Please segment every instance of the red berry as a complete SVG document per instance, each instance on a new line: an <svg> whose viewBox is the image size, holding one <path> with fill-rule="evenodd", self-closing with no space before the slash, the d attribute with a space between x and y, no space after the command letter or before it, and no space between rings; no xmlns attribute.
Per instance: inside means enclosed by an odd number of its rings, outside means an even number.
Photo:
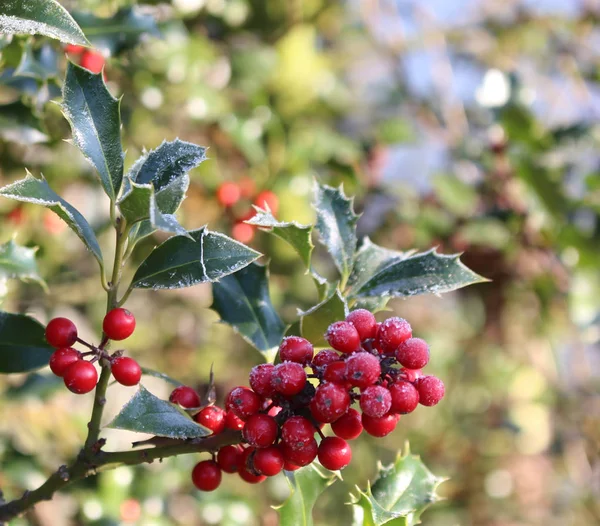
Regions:
<svg viewBox="0 0 600 526"><path fill-rule="evenodd" d="M62 377L69 366L80 359L80 353L74 349L69 347L58 349L52 354L49 361L49 365L53 373L57 376Z"/></svg>
<svg viewBox="0 0 600 526"><path fill-rule="evenodd" d="M103 323L103 330L105 334L110 340L120 341L126 339L134 332L136 324L134 315L126 309L120 308L115 308L108 312L105 317Z"/></svg>
<svg viewBox="0 0 600 526"><path fill-rule="evenodd" d="M419 393L419 403L425 406L434 406L441 401L445 393L445 387L443 381L434 376L424 376L415 381L415 386Z"/></svg>
<svg viewBox="0 0 600 526"><path fill-rule="evenodd" d="M284 443L283 443L281 447L285 460L295 465L300 467L308 465L316 458L318 451L318 446L316 440L312 439L302 449L295 449Z"/></svg>
<svg viewBox="0 0 600 526"><path fill-rule="evenodd" d="M283 469L284 463L284 457L280 448L276 446L271 446L264 449L257 450L254 457L254 468L263 475L270 476L277 475Z"/></svg>
<svg viewBox="0 0 600 526"><path fill-rule="evenodd" d="M394 413L406 414L412 412L417 406L419 402L419 392L411 383L404 381L398 381L390 386L389 389L392 401L390 411Z"/></svg>
<svg viewBox="0 0 600 526"><path fill-rule="evenodd" d="M200 462L193 468L191 477L193 483L196 488L202 491L213 491L220 485L222 477L221 469L219 467L217 463L212 460L206 460Z"/></svg>
<svg viewBox="0 0 600 526"><path fill-rule="evenodd" d="M367 352L360 352L350 356L346 362L346 374L348 382L353 386L363 389L375 383L379 378L381 374L381 370L380 361L378 357Z"/></svg>
<svg viewBox="0 0 600 526"><path fill-rule="evenodd" d="M374 315L366 309L358 309L353 311L346 317L346 321L352 323L355 327L359 334L361 341L369 339L375 338L377 333L377 322Z"/></svg>
<svg viewBox="0 0 600 526"><path fill-rule="evenodd" d="M276 440L278 433L278 426L273 417L260 413L249 416L242 431L242 434L246 442L252 446L259 448L269 447Z"/></svg>
<svg viewBox="0 0 600 526"><path fill-rule="evenodd" d="M225 429L226 423L225 419L226 417L226 413L222 408L215 406L207 406L194 416L194 420L201 425L212 431L214 435L221 433Z"/></svg>
<svg viewBox="0 0 600 526"><path fill-rule="evenodd" d="M305 365L313 358L313 346L307 339L296 336L291 336L283 339L279 347L279 354L281 361L290 361Z"/></svg>
<svg viewBox="0 0 600 526"><path fill-rule="evenodd" d="M382 322L379 328L377 336L379 345L384 354L394 354L399 345L408 339L412 337L412 329L409 323L404 319L396 317L391 317Z"/></svg>
<svg viewBox="0 0 600 526"><path fill-rule="evenodd" d="M71 320L62 317L58 317L51 320L46 326L45 335L47 341L51 346L56 348L71 347L77 340L78 335L76 326Z"/></svg>
<svg viewBox="0 0 600 526"><path fill-rule="evenodd" d="M252 390L246 387L235 387L228 395L226 399L226 407L228 411L231 411L242 420L247 420L248 417L256 413L260 410L261 402L260 397Z"/></svg>
<svg viewBox="0 0 600 526"><path fill-rule="evenodd" d="M282 426L281 431L281 439L286 445L293 449L302 449L313 440L316 429L314 425L308 419L301 416L293 416L286 421Z"/></svg>
<svg viewBox="0 0 600 526"><path fill-rule="evenodd" d="M87 50L82 53L80 64L82 67L87 69L93 73L100 73L105 65L105 58L99 53Z"/></svg>
<svg viewBox="0 0 600 526"><path fill-rule="evenodd" d="M352 323L344 321L340 321L334 323L329 326L326 334L326 338L330 345L336 350L345 353L350 353L360 348L360 337L358 332Z"/></svg>
<svg viewBox="0 0 600 526"><path fill-rule="evenodd" d="M316 390L314 397L310 404L311 413L319 421L329 423L333 422L346 413L350 405L350 397L346 389L336 384L330 383L321 384Z"/></svg>
<svg viewBox="0 0 600 526"><path fill-rule="evenodd" d="M271 191L266 190L259 193L255 199L254 204L259 207L265 209L268 207L271 211L273 215L276 215L279 207L279 201L277 196Z"/></svg>
<svg viewBox="0 0 600 526"><path fill-rule="evenodd" d="M96 369L92 363L82 360L80 360L67 367L63 376L66 387L72 392L78 394L84 394L93 390L97 384L98 378L98 374Z"/></svg>
<svg viewBox="0 0 600 526"><path fill-rule="evenodd" d="M287 460L284 460L284 470L289 471L295 471L301 468L301 466L292 463Z"/></svg>
<svg viewBox="0 0 600 526"><path fill-rule="evenodd" d="M222 471L229 473L237 473L241 461L242 449L236 445L228 445L220 448L217 454L217 462Z"/></svg>
<svg viewBox="0 0 600 526"><path fill-rule="evenodd" d="M111 371L116 381L125 386L133 386L138 384L141 378L142 371L137 361L129 357L125 357L121 356L114 359L111 364Z"/></svg>
<svg viewBox="0 0 600 526"><path fill-rule="evenodd" d="M392 401L391 394L387 388L379 385L375 385L369 387L362 391L360 399L360 406L363 413L375 418L381 417L388 413L390 409Z"/></svg>
<svg viewBox="0 0 600 526"><path fill-rule="evenodd" d="M272 396L275 391L272 382L272 377L274 366L273 364L261 364L252 368L249 377L250 387L259 395L267 398Z"/></svg>
<svg viewBox="0 0 600 526"><path fill-rule="evenodd" d="M414 382L419 378L422 376L422 371L419 369L414 370L410 369L402 368L400 371L405 380L410 382Z"/></svg>
<svg viewBox="0 0 600 526"><path fill-rule="evenodd" d="M272 383L274 389L283 395L290 397L295 395L302 391L306 382L306 374L303 368L300 364L293 362L284 362L275 366L273 370Z"/></svg>
<svg viewBox="0 0 600 526"><path fill-rule="evenodd" d="M319 461L325 468L333 471L342 469L350 463L352 456L352 452L349 445L344 439L337 437L326 437L320 442L318 449L318 455Z"/></svg>
<svg viewBox="0 0 600 526"><path fill-rule="evenodd" d="M363 427L360 413L351 407L346 413L330 425L334 433L339 437L347 440L351 440L357 438L361 434Z"/></svg>
<svg viewBox="0 0 600 526"><path fill-rule="evenodd" d="M405 367L412 370L424 368L429 361L430 355L429 347L425 341L419 338L410 338L399 345L396 351L396 357L398 362Z"/></svg>
<svg viewBox="0 0 600 526"><path fill-rule="evenodd" d="M364 413L363 413L361 418L363 427L366 432L372 436L377 437L384 437L394 430L400 417L399 415L393 414L388 414L382 417L378 418L371 417Z"/></svg>
<svg viewBox="0 0 600 526"><path fill-rule="evenodd" d="M238 202L241 196L241 190L238 184L231 182L225 182L220 185L217 190L217 199L220 204L225 207L229 207L233 205Z"/></svg>
<svg viewBox="0 0 600 526"><path fill-rule="evenodd" d="M324 367L323 377L324 381L344 385L346 384L346 363L342 361L338 361L329 364Z"/></svg>
<svg viewBox="0 0 600 526"><path fill-rule="evenodd" d="M84 52L85 51L85 47L78 45L69 44L65 45L64 50L66 53L73 54L80 54Z"/></svg>
<svg viewBox="0 0 600 526"><path fill-rule="evenodd" d="M188 409L191 408L199 407L201 404L200 396L198 394L192 387L186 386L179 386L172 391L169 398L169 401L175 404L178 404L183 407Z"/></svg>
<svg viewBox="0 0 600 526"><path fill-rule="evenodd" d="M254 236L254 226L241 222L237 222L232 228L232 237L241 243L247 243L251 242Z"/></svg>
<svg viewBox="0 0 600 526"><path fill-rule="evenodd" d="M340 360L340 355L336 352L330 349L324 349L326 350L319 351L314 357L312 361L312 368L322 367L326 365Z"/></svg>
<svg viewBox="0 0 600 526"><path fill-rule="evenodd" d="M268 477L258 474L254 466L254 457L257 450L253 447L249 447L244 449L241 455L241 462L238 469L238 472L241 478L245 481L252 484L256 484L264 481Z"/></svg>

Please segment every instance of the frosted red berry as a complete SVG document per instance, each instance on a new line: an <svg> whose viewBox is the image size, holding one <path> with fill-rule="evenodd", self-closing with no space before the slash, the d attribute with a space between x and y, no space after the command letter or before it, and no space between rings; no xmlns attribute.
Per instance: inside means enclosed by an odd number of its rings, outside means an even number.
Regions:
<svg viewBox="0 0 600 526"><path fill-rule="evenodd" d="M372 436L377 437L384 437L394 430L400 417L395 414L388 414L378 418L371 417L364 413L363 413L361 418L363 427L366 432Z"/></svg>
<svg viewBox="0 0 600 526"><path fill-rule="evenodd" d="M228 411L231 411L242 420L247 420L248 417L258 412L261 405L260 397L253 391L246 387L235 387L228 395L226 399L226 407Z"/></svg>
<svg viewBox="0 0 600 526"><path fill-rule="evenodd" d="M275 366L272 375L272 384L275 390L283 395L288 397L293 396L301 392L306 382L306 374L303 368L300 364L293 362L284 362Z"/></svg>
<svg viewBox="0 0 600 526"><path fill-rule="evenodd" d="M377 418L381 417L388 413L390 409L392 401L391 394L387 388L379 385L375 385L367 388L361 392L360 405L362 411L369 416Z"/></svg>
<svg viewBox="0 0 600 526"><path fill-rule="evenodd" d="M259 448L269 447L276 440L278 433L278 426L274 418L268 415L259 413L250 416L247 420L242 432L243 437L246 442L252 446Z"/></svg>
<svg viewBox="0 0 600 526"><path fill-rule="evenodd" d="M230 207L237 203L241 197L241 190L238 184L231 182L225 182L220 185L217 190L217 199L220 204L225 207Z"/></svg>
<svg viewBox="0 0 600 526"><path fill-rule="evenodd" d="M316 429L311 421L301 416L293 416L284 422L281 429L281 440L292 449L302 449L313 440Z"/></svg>
<svg viewBox="0 0 600 526"><path fill-rule="evenodd" d="M79 352L72 348L67 347L58 349L51 355L49 362L50 369L57 376L62 377L69 366L79 360L81 355Z"/></svg>
<svg viewBox="0 0 600 526"><path fill-rule="evenodd" d="M344 439L337 437L326 437L320 442L318 449L318 457L319 461L325 468L333 471L342 469L350 463L352 456L352 452L350 446Z"/></svg>
<svg viewBox="0 0 600 526"><path fill-rule="evenodd" d="M266 476L273 476L278 474L283 469L284 463L284 456L281 450L278 446L271 446L263 449L257 450L254 456L254 466L257 471Z"/></svg>
<svg viewBox="0 0 600 526"><path fill-rule="evenodd" d="M120 341L126 339L134 332L136 324L135 317L129 310L122 308L115 308L108 312L105 317L103 323L103 330L106 336L111 340Z"/></svg>
<svg viewBox="0 0 600 526"><path fill-rule="evenodd" d="M406 381L399 381L388 387L390 393L392 402L390 411L394 413L405 414L412 412L417 406L419 402L419 392L412 384Z"/></svg>
<svg viewBox="0 0 600 526"><path fill-rule="evenodd" d="M283 339L283 340L279 347L279 354L281 361L290 361L305 365L310 361L313 356L314 350L312 344L304 338L296 336L291 336Z"/></svg>
<svg viewBox="0 0 600 526"><path fill-rule="evenodd" d="M313 415L318 421L328 423L333 422L343 415L348 409L350 405L350 396L345 388L333 383L326 383L321 385L316 389L314 397L310 404L310 408Z"/></svg>
<svg viewBox="0 0 600 526"><path fill-rule="evenodd" d="M327 340L333 349L345 353L350 353L357 350L360 346L360 337L358 332L352 323L345 321L340 321L334 323L329 326L326 335Z"/></svg>
<svg viewBox="0 0 600 526"><path fill-rule="evenodd" d="M93 390L97 384L98 378L98 374L96 369L92 363L83 360L79 360L66 368L63 377L66 387L72 392L76 394L84 394Z"/></svg>
<svg viewBox="0 0 600 526"><path fill-rule="evenodd" d="M330 349L326 349L318 352L314 357L312 361L312 368L315 369L340 360L340 355L336 352Z"/></svg>
<svg viewBox="0 0 600 526"><path fill-rule="evenodd" d="M396 317L391 317L382 322L378 330L377 338L381 351L385 354L394 354L400 344L412 337L412 329L409 323L404 319Z"/></svg>
<svg viewBox="0 0 600 526"><path fill-rule="evenodd" d="M398 346L396 353L396 359L402 366L412 370L424 368L430 360L430 350L428 344L423 340L419 338L409 338Z"/></svg>
<svg viewBox="0 0 600 526"><path fill-rule="evenodd" d="M47 342L53 347L58 348L71 347L77 340L78 335L76 325L70 320L63 317L58 317L51 320L46 326L45 335Z"/></svg>
<svg viewBox="0 0 600 526"><path fill-rule="evenodd" d="M138 384L141 378L142 371L137 361L129 357L120 356L114 359L111 364L111 371L116 381L125 386L133 386Z"/></svg>
<svg viewBox="0 0 600 526"><path fill-rule="evenodd" d="M323 376L323 381L335 383L342 385L346 384L346 363L341 361L337 361L329 364L324 367Z"/></svg>
<svg viewBox="0 0 600 526"><path fill-rule="evenodd" d="M206 460L198 463L192 471L191 477L193 483L196 488L202 491L213 491L220 485L222 478L222 473L220 468L217 463L212 460Z"/></svg>
<svg viewBox="0 0 600 526"><path fill-rule="evenodd" d="M415 386L419 393L419 404L430 407L439 403L444 396L445 392L445 387L443 381L434 376L424 376L415 381Z"/></svg>
<svg viewBox="0 0 600 526"><path fill-rule="evenodd" d="M226 423L225 419L226 417L226 412L221 408L213 405L205 407L198 413L194 417L194 421L210 430L215 434L221 433L225 429Z"/></svg>
<svg viewBox="0 0 600 526"><path fill-rule="evenodd" d="M292 448L284 442L281 447L285 460L297 466L305 466L309 464L317 457L318 447L316 440L312 439L302 449L296 449Z"/></svg>
<svg viewBox="0 0 600 526"><path fill-rule="evenodd" d="M232 412L227 410L225 418L225 424L227 429L238 430L244 429L245 422Z"/></svg>
<svg viewBox="0 0 600 526"><path fill-rule="evenodd" d="M360 413L351 407L346 413L334 422L331 425L332 430L337 436L346 440L351 440L357 438L361 433L363 429Z"/></svg>
<svg viewBox="0 0 600 526"><path fill-rule="evenodd" d="M187 386L179 386L172 391L168 400L173 403L178 404L183 407L188 409L198 407L201 405L200 395L191 387Z"/></svg>
<svg viewBox="0 0 600 526"><path fill-rule="evenodd" d="M346 317L346 321L352 323L358 332L362 342L363 340L375 338L377 334L377 322L374 315L369 311L365 309L358 309L353 311Z"/></svg>
<svg viewBox="0 0 600 526"><path fill-rule="evenodd" d="M261 364L252 368L249 377L250 388L262 397L270 397L274 394L275 390L272 384L272 377L274 368L273 364Z"/></svg>
<svg viewBox="0 0 600 526"><path fill-rule="evenodd" d="M237 473L241 460L241 456L242 450L240 446L236 445L228 445L220 448L217 454L217 462L222 471L229 473Z"/></svg>
<svg viewBox="0 0 600 526"><path fill-rule="evenodd" d="M376 356L367 352L360 352L350 356L346 361L346 376L348 381L351 385L362 389L374 384L379 378L381 374L381 368L379 358Z"/></svg>

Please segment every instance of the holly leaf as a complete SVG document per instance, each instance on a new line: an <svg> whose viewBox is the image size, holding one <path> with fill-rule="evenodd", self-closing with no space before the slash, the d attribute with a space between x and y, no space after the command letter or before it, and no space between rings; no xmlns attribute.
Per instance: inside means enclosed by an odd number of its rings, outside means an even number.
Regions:
<svg viewBox="0 0 600 526"><path fill-rule="evenodd" d="M13 239L4 244L0 245L0 279L19 279L25 281L35 281L47 291L47 286L45 282L40 276L35 257L38 248L30 248L18 245Z"/></svg>
<svg viewBox="0 0 600 526"><path fill-rule="evenodd" d="M46 366L54 350L45 340L45 327L36 320L26 315L0 312L0 373L19 373L28 372Z"/></svg>
<svg viewBox="0 0 600 526"><path fill-rule="evenodd" d="M181 439L205 437L212 432L193 421L186 413L176 406L155 396L140 385L139 390L123 408L107 427L111 428L151 434L156 436Z"/></svg>
<svg viewBox="0 0 600 526"><path fill-rule="evenodd" d="M445 255L436 253L434 249L427 252L413 255L405 258L399 257L391 257L388 261L383 260L378 266L366 266L360 278L351 289L350 296L358 298L375 297L406 297L426 293L440 294L451 291L476 283L485 282L489 280L478 275L462 264L458 255Z"/></svg>
<svg viewBox="0 0 600 526"><path fill-rule="evenodd" d="M12 1L4 1L0 7L0 33L7 34L41 34L67 43L86 46L90 45L81 29L64 7L54 0L16 0Z"/></svg>
<svg viewBox="0 0 600 526"><path fill-rule="evenodd" d="M268 267L256 263L252 263L246 267L228 276L213 284L213 303L211 308L219 314L222 321L230 325L250 344L266 356L268 361L272 361L284 334L285 326L273 306L270 298L268 284Z"/></svg>
<svg viewBox="0 0 600 526"><path fill-rule="evenodd" d="M120 101L114 98L106 87L101 73L96 74L69 62L63 89L63 102L61 107L65 116L71 125L74 143L98 172L102 186L113 202L117 199L122 183L124 154L122 148L120 134Z"/></svg>
<svg viewBox="0 0 600 526"><path fill-rule="evenodd" d="M291 493L287 500L280 507L275 507L280 517L280 523L289 526L313 526L312 510L317 500L324 490L336 481L337 475L334 473L326 471L322 467L311 464L293 472L285 472L286 477L291 489Z"/></svg>
<svg viewBox="0 0 600 526"><path fill-rule="evenodd" d="M300 328L302 336L312 342L314 347L324 347L328 346L325 336L327 329L331 323L345 319L349 311L345 299L337 289L334 293L322 302L307 311L300 313Z"/></svg>
<svg viewBox="0 0 600 526"><path fill-rule="evenodd" d="M342 187L336 188L315 183L313 206L317 213L316 228L321 241L333 258L334 262L342 277L342 282L346 281L351 272L357 243L356 226L358 218L353 209L353 198L346 198Z"/></svg>
<svg viewBox="0 0 600 526"><path fill-rule="evenodd" d="M364 491L358 490L358 495L351 495L351 504L354 508L354 521L353 526L413 526L421 523L420 518L427 507L440 499L436 492L437 487L447 479L435 476L422 462L420 457L411 454L407 445L404 455L399 455L394 463L386 467L380 466L377 480Z"/></svg>
<svg viewBox="0 0 600 526"><path fill-rule="evenodd" d="M93 230L84 217L74 207L64 200L50 188L47 182L44 178L40 179L35 178L31 173L27 172L26 178L18 181L0 189L0 195L17 201L26 202L42 205L50 209L66 222L67 224L79 237L96 258L103 268L103 260L101 250Z"/></svg>
<svg viewBox="0 0 600 526"><path fill-rule="evenodd" d="M179 235L170 238L156 248L142 263L135 274L132 283L135 288L166 289L182 288L205 282L214 282L245 267L260 257L261 254L238 242L220 233L211 232L205 227L189 232L189 237Z"/></svg>

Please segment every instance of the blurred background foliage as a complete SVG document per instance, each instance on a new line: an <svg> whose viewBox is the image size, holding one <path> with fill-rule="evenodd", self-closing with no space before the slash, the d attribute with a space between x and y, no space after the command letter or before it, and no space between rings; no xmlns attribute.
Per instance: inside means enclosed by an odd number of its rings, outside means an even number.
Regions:
<svg viewBox="0 0 600 526"><path fill-rule="evenodd" d="M494 281L440 297L422 296L390 303L391 310L410 321L416 334L432 343L431 371L447 383L447 397L438 407L404 417L396 432L384 439L359 438L354 447L354 462L316 504L315 524L349 525L348 492L374 476L377 458L389 463L406 439L436 474L451 477L439 490L448 499L426 512L423 523L432 526L592 525L600 523L600 272L600 167L598 154L600 98L600 6L595 0L288 0L177 0L136 5L135 1L63 1L106 61L106 79L114 95L122 96L123 130L128 166L143 150L176 137L210 147L209 160L196 170L180 219L188 229L206 224L225 233L250 211L250 196L269 189L279 197L278 219L312 222L310 200L313 177L356 194L360 235L396 249L440 247L445 253L462 252L465 264ZM188 472L198 459L188 456L134 469L123 467L74 487L13 524L274 525L278 516L269 506L283 501L289 489L281 476L253 488L230 476L214 494L193 492ZM41 38L0 38L0 183L22 178L25 168L41 173L103 233L108 224L108 207L87 163L66 141L70 132L56 105L67 58L60 44ZM135 292L128 303L140 325L127 347L141 363L203 389L213 363L221 397L262 359L210 311L210 287L200 286L173 292ZM8 498L40 483L57 464L75 455L83 438L92 398L68 395L45 370L36 375L0 377L3 401L0 416L0 486ZM32 312L41 319L67 313L92 340L99 333L104 301L94 261L70 232L46 210L2 201L1 243L16 233L18 243L39 247L39 265L51 291L45 295L38 285L0 281L4 310ZM250 243L270 258L273 299L287 323L317 300L302 264L285 244L258 232ZM214 194L223 181L238 181L249 197L225 212ZM114 415L133 390L113 385L106 417ZM106 434L112 448L128 448L133 436L110 429ZM151 377L145 383L156 394L167 396L170 387ZM134 256L139 261L160 238L149 238Z"/></svg>

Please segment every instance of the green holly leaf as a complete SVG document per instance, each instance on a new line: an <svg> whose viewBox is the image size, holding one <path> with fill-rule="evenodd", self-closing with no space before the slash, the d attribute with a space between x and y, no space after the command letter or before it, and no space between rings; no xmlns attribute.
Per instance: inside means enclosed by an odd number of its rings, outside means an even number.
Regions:
<svg viewBox="0 0 600 526"><path fill-rule="evenodd" d="M104 82L102 73L96 74L69 62L63 89L63 102L61 107L72 128L74 144L80 149L86 158L98 172L102 186L111 200L115 202L120 190L123 177L123 164L124 154L122 148L120 134L120 102L111 95Z"/></svg>
<svg viewBox="0 0 600 526"><path fill-rule="evenodd" d="M7 34L41 34L67 43L87 46L89 43L82 31L70 14L56 0L16 0L12 1L6 0L0 6L0 33Z"/></svg>
<svg viewBox="0 0 600 526"><path fill-rule="evenodd" d="M36 320L26 315L0 312L0 373L19 373L28 372L46 366L54 350L45 340L45 327Z"/></svg>
<svg viewBox="0 0 600 526"><path fill-rule="evenodd" d="M32 46L32 41L28 40L24 45L20 63L14 73L15 76L30 77L37 79L44 82L51 78L58 77L58 55L54 47L48 44L45 44L35 50Z"/></svg>
<svg viewBox="0 0 600 526"><path fill-rule="evenodd" d="M154 250L142 263L135 274L132 283L135 288L170 289L186 287L205 282L214 282L245 267L260 257L261 254L238 242L222 234L209 231L204 227L198 230L190 231L188 237L178 235L168 239Z"/></svg>
<svg viewBox="0 0 600 526"><path fill-rule="evenodd" d="M38 283L47 291L47 287L45 282L40 276L35 257L38 248L30 248L18 245L13 239L6 243L0 246L0 280L5 279L19 279L25 281L33 281Z"/></svg>
<svg viewBox="0 0 600 526"><path fill-rule="evenodd" d="M356 226L358 218L353 209L353 198L346 198L342 187L336 188L316 183L315 185L313 206L317 213L316 228L322 243L330 253L342 277L342 282L346 281L351 272L357 243Z"/></svg>
<svg viewBox="0 0 600 526"><path fill-rule="evenodd" d="M123 408L107 427L115 429L119 429L142 433L147 433L156 436L181 439L205 437L212 432L196 423L182 410L178 407L157 397L140 385L139 390Z"/></svg>
<svg viewBox="0 0 600 526"><path fill-rule="evenodd" d="M345 319L349 311L345 299L337 289L332 295L308 311L301 313L300 322L300 327L302 336L312 342L314 347L324 347L328 346L325 336L327 329L331 323Z"/></svg>
<svg viewBox="0 0 600 526"><path fill-rule="evenodd" d="M19 101L4 105L0 105L0 137L7 141L25 145L43 143L48 141L48 136L44 133L41 122L32 112L31 108Z"/></svg>
<svg viewBox="0 0 600 526"><path fill-rule="evenodd" d="M447 479L435 476L422 462L419 456L411 455L407 445L405 454L398 456L395 462L387 467L379 466L379 474L377 480L364 491L358 490L358 495L351 495L354 514L353 526L413 526L421 523L420 519L422 514L428 506L441 499L436 492L437 487Z"/></svg>
<svg viewBox="0 0 600 526"><path fill-rule="evenodd" d="M313 507L321 494L338 478L336 474L325 470L322 467L311 464L293 472L285 472L286 477L291 489L291 493L287 500L281 505L275 508L278 512L280 519L280 524L287 526L313 526L314 522L312 516Z"/></svg>
<svg viewBox="0 0 600 526"><path fill-rule="evenodd" d="M256 263L252 263L246 267L228 276L213 284L213 303L211 308L217 312L223 321L231 326L249 343L266 356L268 361L272 361L284 334L285 326L273 306L270 298L268 284L268 267Z"/></svg>
<svg viewBox="0 0 600 526"><path fill-rule="evenodd" d="M101 267L103 267L103 260L101 250L93 230L84 217L72 206L55 193L49 186L45 179L38 179L28 172L26 178L18 181L0 189L0 195L17 201L26 202L42 205L50 209L66 222L69 227L78 235L85 245L93 254L99 262Z"/></svg>

